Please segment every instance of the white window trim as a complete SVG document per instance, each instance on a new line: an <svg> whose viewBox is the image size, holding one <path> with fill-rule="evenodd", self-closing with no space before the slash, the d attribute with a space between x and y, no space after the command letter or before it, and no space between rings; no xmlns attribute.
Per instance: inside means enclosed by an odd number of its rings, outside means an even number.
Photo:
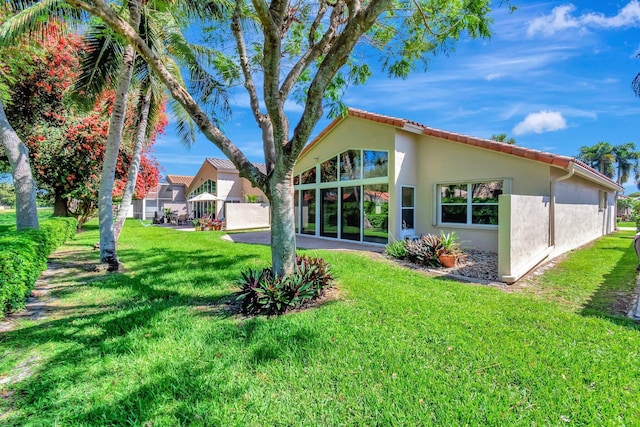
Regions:
<svg viewBox="0 0 640 427"><path fill-rule="evenodd" d="M400 218L401 224L400 222L401 235L405 233L405 230L409 230L406 233L410 235L415 234L416 224L416 209L417 211L416 203L417 195L416 186L412 185L400 185L400 191L399 196L400 204L399 202L401 212L400 213ZM413 207L406 207L402 206L402 192L404 188L409 188L413 189ZM411 228L404 229L402 224L403 212L406 209L413 209L413 227Z"/></svg>
<svg viewBox="0 0 640 427"><path fill-rule="evenodd" d="M472 193L469 187L474 184L491 182L502 181L503 185L503 190L502 194L511 194L511 178L488 178L486 179L452 181L447 181L433 185L433 194L434 220L432 225L453 228L480 229L498 229L499 224L472 224L472 207L474 204L469 196ZM442 214L441 187L451 185L459 185L466 184L468 197L466 203L467 209L467 223L451 223L442 221ZM492 202L490 203L475 203L475 205L499 206L499 202ZM456 205L454 204L446 204L449 205ZM461 202L459 205L463 205Z"/></svg>

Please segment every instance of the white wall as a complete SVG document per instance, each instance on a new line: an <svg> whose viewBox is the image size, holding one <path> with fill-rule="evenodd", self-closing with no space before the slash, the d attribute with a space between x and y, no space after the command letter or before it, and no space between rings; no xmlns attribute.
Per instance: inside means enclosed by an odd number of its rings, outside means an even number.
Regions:
<svg viewBox="0 0 640 427"><path fill-rule="evenodd" d="M393 180L390 184L390 201L395 201L390 205L389 214L389 232L392 241L403 237L402 224L402 204L401 199L403 186L416 187L418 180L417 178L418 170L417 140L420 136L404 131L397 131L395 135L395 150L392 157L392 164L389 172ZM421 194L418 188L415 188L415 208L416 216L414 226L417 227L419 212L423 205L420 198Z"/></svg>
<svg viewBox="0 0 640 427"><path fill-rule="evenodd" d="M226 212L225 216L226 228L228 230L234 230L258 228L265 228L270 226L269 204L247 203L225 203L225 208Z"/></svg>
<svg viewBox="0 0 640 427"><path fill-rule="evenodd" d="M585 244L601 236L611 233L615 228L614 205L614 190L608 190L607 205L605 209L600 209L599 203L600 191L599 187L581 178L575 176L568 180L557 183L556 188L556 196L555 249L554 254L565 252Z"/></svg>
<svg viewBox="0 0 640 427"><path fill-rule="evenodd" d="M526 273L536 264L549 253L549 196L499 195L498 264L498 274L502 281L513 282Z"/></svg>

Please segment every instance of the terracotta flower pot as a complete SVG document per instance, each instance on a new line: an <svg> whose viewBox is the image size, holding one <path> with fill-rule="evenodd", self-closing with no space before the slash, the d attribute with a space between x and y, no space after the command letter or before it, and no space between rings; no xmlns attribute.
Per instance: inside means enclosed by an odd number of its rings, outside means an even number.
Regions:
<svg viewBox="0 0 640 427"><path fill-rule="evenodd" d="M439 262L441 263L443 267L447 268L451 268L455 266L457 257L454 255L447 254L443 254L438 257Z"/></svg>

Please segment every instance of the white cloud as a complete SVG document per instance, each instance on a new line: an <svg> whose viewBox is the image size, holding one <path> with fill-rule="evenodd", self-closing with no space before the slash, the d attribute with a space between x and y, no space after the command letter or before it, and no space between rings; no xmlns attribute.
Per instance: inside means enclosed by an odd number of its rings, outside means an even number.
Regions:
<svg viewBox="0 0 640 427"><path fill-rule="evenodd" d="M563 5L557 7L552 10L551 14L534 19L529 24L527 32L528 36L531 37L537 33L541 33L547 36L554 34L555 32L579 27L580 25L577 19L570 15L576 8L574 5Z"/></svg>
<svg viewBox="0 0 640 427"><path fill-rule="evenodd" d="M604 14L592 12L579 15L574 15L576 8L573 4L562 5L554 8L549 15L541 16L530 21L527 31L528 36L531 37L539 33L546 36L550 36L558 32L574 29L581 31L585 31L589 28L614 28L635 27L640 26L640 3L636 0L631 0L628 4L623 7L615 16L605 16Z"/></svg>
<svg viewBox="0 0 640 427"><path fill-rule="evenodd" d="M499 78L502 77L502 74L498 73L493 73L488 75L487 74L486 79L487 81L491 81Z"/></svg>
<svg viewBox="0 0 640 427"><path fill-rule="evenodd" d="M540 133L554 131L564 129L568 126L565 119L560 112L548 111L543 110L536 113L530 113L523 121L519 123L513 128L512 133L515 135L521 135L529 133Z"/></svg>

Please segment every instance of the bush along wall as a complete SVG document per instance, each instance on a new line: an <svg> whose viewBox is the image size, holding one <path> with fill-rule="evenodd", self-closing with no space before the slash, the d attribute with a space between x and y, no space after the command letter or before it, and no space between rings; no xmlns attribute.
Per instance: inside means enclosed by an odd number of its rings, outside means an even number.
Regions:
<svg viewBox="0 0 640 427"><path fill-rule="evenodd" d="M35 286L35 281L46 266L47 257L58 247L75 234L77 227L77 219L64 217L55 217L42 222L39 229L33 229L20 232L11 232L0 234L0 318L4 317L5 314L23 308L25 304L25 300Z"/></svg>

